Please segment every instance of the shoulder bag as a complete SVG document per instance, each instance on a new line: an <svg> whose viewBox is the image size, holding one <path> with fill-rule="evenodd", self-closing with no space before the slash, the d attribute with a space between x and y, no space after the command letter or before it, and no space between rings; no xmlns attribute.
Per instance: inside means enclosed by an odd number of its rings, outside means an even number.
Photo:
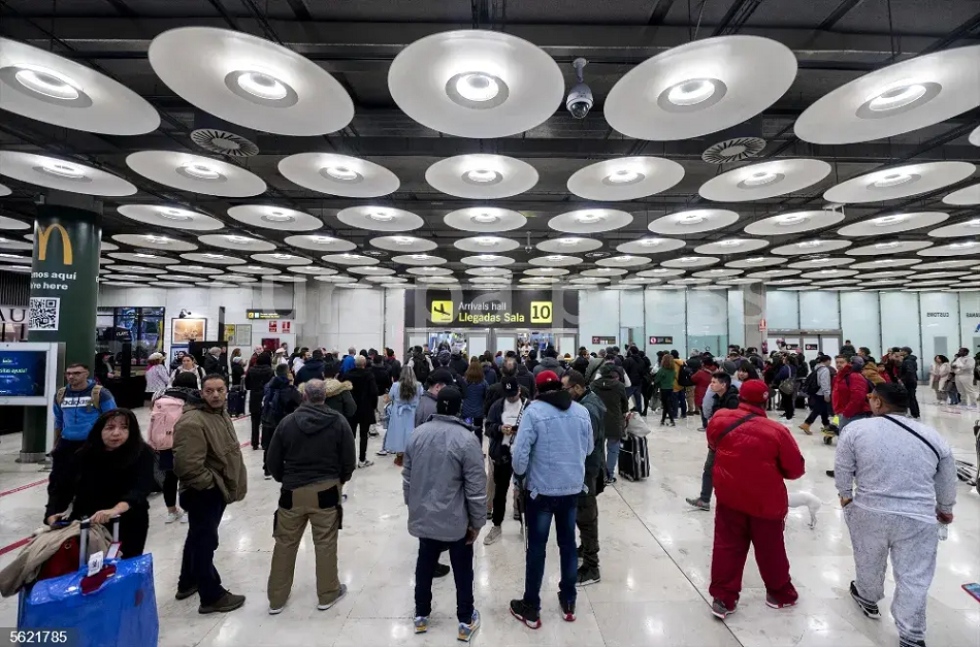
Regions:
<svg viewBox="0 0 980 647"><path fill-rule="evenodd" d="M719 447L722 439L739 426L748 421L758 416L758 414L749 414L735 422L725 429L718 437L715 444L715 450Z"/></svg>

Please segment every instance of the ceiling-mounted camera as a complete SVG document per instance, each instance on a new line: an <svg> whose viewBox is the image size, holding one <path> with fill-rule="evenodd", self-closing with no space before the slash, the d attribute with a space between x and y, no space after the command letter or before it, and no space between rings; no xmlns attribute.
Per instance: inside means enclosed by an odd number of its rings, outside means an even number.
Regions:
<svg viewBox="0 0 980 647"><path fill-rule="evenodd" d="M576 70L577 80L577 84L573 86L568 95L566 101L566 108L573 117L577 119L584 119L592 108L594 101L592 92L590 88L584 81L583 70L588 61L584 58L578 58L573 61L573 66Z"/></svg>

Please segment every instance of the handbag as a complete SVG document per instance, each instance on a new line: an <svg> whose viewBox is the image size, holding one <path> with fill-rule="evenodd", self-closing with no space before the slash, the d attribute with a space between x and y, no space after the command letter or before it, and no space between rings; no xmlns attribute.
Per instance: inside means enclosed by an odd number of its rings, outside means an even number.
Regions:
<svg viewBox="0 0 980 647"><path fill-rule="evenodd" d="M788 378L781 381L778 386L778 390L785 395L792 395L795 390L795 380L792 378Z"/></svg>
<svg viewBox="0 0 980 647"><path fill-rule="evenodd" d="M635 436L644 437L650 434L650 427L643 421L641 416L634 414L628 420L626 428L626 432Z"/></svg>

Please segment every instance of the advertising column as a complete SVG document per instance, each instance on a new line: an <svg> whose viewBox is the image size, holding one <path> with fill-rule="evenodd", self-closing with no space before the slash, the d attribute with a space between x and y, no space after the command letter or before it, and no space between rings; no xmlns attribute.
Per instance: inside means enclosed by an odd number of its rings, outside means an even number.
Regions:
<svg viewBox="0 0 980 647"><path fill-rule="evenodd" d="M28 323L28 339L32 342L63 342L65 346L65 364L82 363L92 368L95 350L95 335L101 229L101 213L94 200L88 204L91 208L49 203L38 206L31 278ZM49 448L45 447L45 416L42 408L27 408L21 458L25 460L40 460Z"/></svg>

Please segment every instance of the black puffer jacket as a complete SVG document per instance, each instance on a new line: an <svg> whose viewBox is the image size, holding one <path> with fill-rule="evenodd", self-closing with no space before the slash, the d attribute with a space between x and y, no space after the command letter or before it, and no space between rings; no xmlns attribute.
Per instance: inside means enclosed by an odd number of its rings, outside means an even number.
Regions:
<svg viewBox="0 0 980 647"><path fill-rule="evenodd" d="M340 413L323 405L314 405L306 403L282 420L272 438L267 454L267 467L275 480L281 482L284 490L292 490L321 481L337 479L344 483L350 480L355 468L356 458L353 433L347 421Z"/></svg>
<svg viewBox="0 0 980 647"><path fill-rule="evenodd" d="M604 429L606 440L621 441L624 435L625 423L625 413L628 407L628 401L624 383L611 378L599 378L592 383L591 389L599 398L605 406Z"/></svg>

